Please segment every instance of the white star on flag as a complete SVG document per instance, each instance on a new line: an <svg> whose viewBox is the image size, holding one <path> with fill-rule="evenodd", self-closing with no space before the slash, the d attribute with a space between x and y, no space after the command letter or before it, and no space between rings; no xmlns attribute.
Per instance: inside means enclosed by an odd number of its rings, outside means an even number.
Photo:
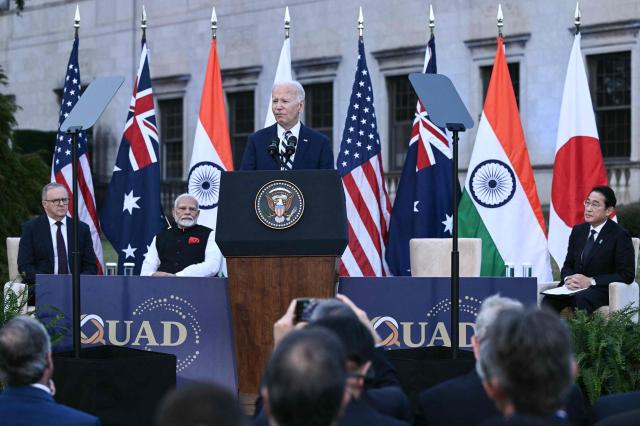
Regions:
<svg viewBox="0 0 640 426"><path fill-rule="evenodd" d="M452 216L445 214L445 220L441 222L445 227L444 232L449 232L451 235L452 233L453 219L452 221L453 216Z"/></svg>
<svg viewBox="0 0 640 426"><path fill-rule="evenodd" d="M128 210L131 215L134 208L138 208L139 210L140 206L136 202L142 197L135 197L133 194L133 190L128 193L130 194L125 194L125 197L123 205L123 211Z"/></svg>
<svg viewBox="0 0 640 426"><path fill-rule="evenodd" d="M135 254L133 253L138 249L136 248L132 248L130 244L128 244L128 247L122 250L125 254L127 259L128 258L130 257L135 258Z"/></svg>
<svg viewBox="0 0 640 426"><path fill-rule="evenodd" d="M414 201L414 206L413 211L415 212L419 212L418 207L419 199L418 201Z"/></svg>

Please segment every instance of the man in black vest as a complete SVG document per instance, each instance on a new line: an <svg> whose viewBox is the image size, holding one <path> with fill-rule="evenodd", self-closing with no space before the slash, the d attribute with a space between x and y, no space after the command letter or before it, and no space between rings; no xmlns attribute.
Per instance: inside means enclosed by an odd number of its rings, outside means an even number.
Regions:
<svg viewBox="0 0 640 426"><path fill-rule="evenodd" d="M221 265L222 255L216 244L210 228L197 224L197 219L199 215L199 205L197 199L186 193L177 197L172 211L176 225L160 232L153 240L145 257L141 270L141 276L175 276L204 277L216 275Z"/></svg>

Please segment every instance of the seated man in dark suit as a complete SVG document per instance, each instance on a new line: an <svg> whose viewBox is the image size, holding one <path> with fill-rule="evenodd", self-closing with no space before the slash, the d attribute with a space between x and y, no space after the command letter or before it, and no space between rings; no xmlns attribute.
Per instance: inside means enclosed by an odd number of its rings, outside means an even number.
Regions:
<svg viewBox="0 0 640 426"><path fill-rule="evenodd" d="M42 189L42 203L45 213L42 215L23 224L18 253L18 270L25 275L25 282L31 284L35 283L35 274L71 274L71 264L73 248L72 221L67 215L69 202L69 197L65 187L57 183L49 183ZM80 220L78 238L80 258L80 274L97 274L97 259L95 254L90 230L87 224Z"/></svg>
<svg viewBox="0 0 640 426"><path fill-rule="evenodd" d="M584 203L584 213L585 223L576 225L570 234L567 253L561 272L561 285L565 285L570 290L582 290L568 296L545 296L542 303L559 312L566 307L583 309L590 313L609 303L609 292L608 287L611 282L631 283L635 276L635 254L629 233L609 218L616 204L616 196L609 186L598 186L593 188Z"/></svg>
<svg viewBox="0 0 640 426"><path fill-rule="evenodd" d="M604 419L630 411L640 409L640 391L632 392L606 395L599 397L593 407L594 421L600 421Z"/></svg>
<svg viewBox="0 0 640 426"><path fill-rule="evenodd" d="M99 419L66 406L56 403L53 398L55 388L51 379L53 375L53 366L50 339L44 326L34 319L26 316L21 316L13 319L0 329L0 380L6 387L0 394L0 424L5 426L22 425L100 425Z"/></svg>
<svg viewBox="0 0 640 426"><path fill-rule="evenodd" d="M568 424L567 416L561 410L572 385L577 366L573 358L570 333L567 326L559 316L549 311L536 308L525 310L506 310L500 313L488 329L484 340L480 342L479 360L477 366L485 390L504 417L487 420L483 425L561 425Z"/></svg>
<svg viewBox="0 0 640 426"><path fill-rule="evenodd" d="M284 81L275 83L272 90L272 110L276 120L276 124L257 131L249 136L242 161L240 170L275 170L334 169L334 164L332 146L326 136L300 123L300 115L304 107L305 93L300 83L296 81ZM293 146L296 150L291 156L287 155L287 146Z"/></svg>

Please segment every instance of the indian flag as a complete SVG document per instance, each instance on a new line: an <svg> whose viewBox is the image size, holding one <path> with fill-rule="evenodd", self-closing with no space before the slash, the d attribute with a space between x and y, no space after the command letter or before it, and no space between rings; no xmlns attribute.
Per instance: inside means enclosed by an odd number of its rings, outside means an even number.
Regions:
<svg viewBox="0 0 640 426"><path fill-rule="evenodd" d="M481 276L504 276L506 263L514 263L516 276L522 276L522 265L531 263L533 276L542 282L552 280L545 226L516 102L504 52L503 41L499 36L496 56L481 118L469 166L464 190L459 205L459 237L478 237L482 239L482 261Z"/></svg>

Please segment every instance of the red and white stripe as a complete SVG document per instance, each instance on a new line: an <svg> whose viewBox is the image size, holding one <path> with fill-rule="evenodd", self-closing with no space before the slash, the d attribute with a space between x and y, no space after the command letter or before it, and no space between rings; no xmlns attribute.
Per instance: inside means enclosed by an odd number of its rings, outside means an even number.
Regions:
<svg viewBox="0 0 640 426"><path fill-rule="evenodd" d="M349 244L341 258L340 271L340 276L389 276L389 271L385 258L385 254L389 221L391 212L391 203L385 186L381 155L379 154L342 177L345 194L349 237Z"/></svg>

